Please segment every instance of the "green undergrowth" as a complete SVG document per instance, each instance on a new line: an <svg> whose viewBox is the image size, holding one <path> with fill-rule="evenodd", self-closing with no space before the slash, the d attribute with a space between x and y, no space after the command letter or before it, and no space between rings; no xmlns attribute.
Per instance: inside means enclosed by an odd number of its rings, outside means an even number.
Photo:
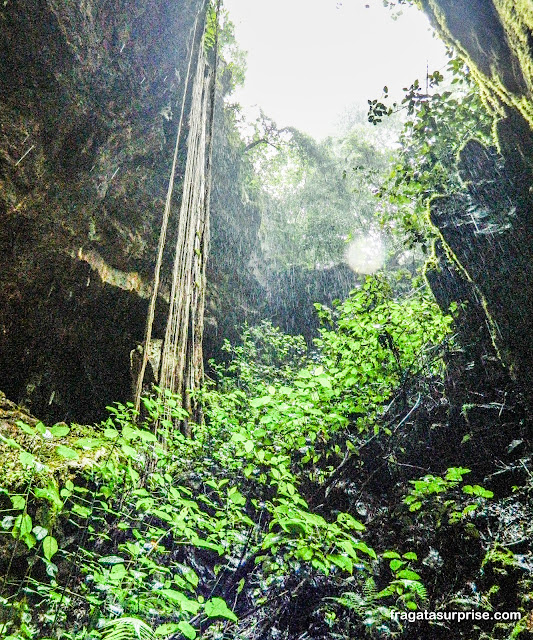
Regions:
<svg viewBox="0 0 533 640"><path fill-rule="evenodd" d="M271 325L245 329L241 345L228 348L230 363L218 367L218 383L206 386L200 394L206 417L205 424L193 426L193 438L184 438L176 426L184 416L175 398L160 390L155 397L144 397L141 417L131 405L110 407L109 419L82 434L78 427L18 424L18 432L3 441L17 465L16 481L5 483L0 490L0 562L2 570L0 636L10 640L110 638L248 638L247 625L264 609L263 625L273 625L278 604L313 585L324 584L323 593L313 610L326 628L337 629L342 617L339 607L349 609L368 628L397 633L402 626L390 618L393 611L415 610L427 600L416 553L408 549L373 548L365 524L357 514L316 504L316 497L340 464L372 438L392 433L379 420L411 376L442 374L442 345L449 337L451 318L442 315L433 301L424 294L396 300L384 280L370 277L363 287L333 309L316 306L324 325L312 353L305 353L300 339L284 336ZM424 478L410 507L429 498L437 479ZM163 404L172 406L172 419L163 419Z"/></svg>

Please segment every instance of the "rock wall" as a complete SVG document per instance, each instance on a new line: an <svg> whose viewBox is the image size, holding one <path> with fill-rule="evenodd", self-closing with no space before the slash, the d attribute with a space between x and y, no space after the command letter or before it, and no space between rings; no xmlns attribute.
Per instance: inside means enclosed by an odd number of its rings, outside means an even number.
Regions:
<svg viewBox="0 0 533 640"><path fill-rule="evenodd" d="M195 17L205 11L205 0L81 0L8 0L0 10L0 290L0 387L15 401L21 402L45 420L94 420L100 418L106 403L130 399L129 353L143 337L158 237ZM154 337L161 337L165 303L162 299ZM174 246L175 219L169 230L169 247ZM172 255L164 260L164 278L168 278ZM180 173L175 198L179 202Z"/></svg>
<svg viewBox="0 0 533 640"><path fill-rule="evenodd" d="M430 209L431 219L441 232L444 250L440 252L439 261L452 260L468 284L470 301L477 299L485 310L485 321L498 352L531 402L533 368L533 200L531 188L533 184L533 6L530 1L486 0L422 0L421 4L442 36L465 57L478 80L487 106L494 116L494 148L487 149L472 139L459 155L459 170L465 189L452 197L433 199ZM453 298L455 289L453 271L440 268L433 275L432 283L444 305Z"/></svg>

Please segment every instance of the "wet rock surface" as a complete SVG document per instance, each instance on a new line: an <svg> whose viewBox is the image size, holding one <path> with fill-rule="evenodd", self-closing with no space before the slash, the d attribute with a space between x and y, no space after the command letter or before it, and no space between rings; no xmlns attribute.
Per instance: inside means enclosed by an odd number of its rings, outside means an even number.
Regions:
<svg viewBox="0 0 533 640"><path fill-rule="evenodd" d="M0 35L0 192L0 286L4 294L0 303L0 387L13 399L23 402L43 419L93 421L100 418L107 403L130 399L129 353L142 341L158 240L195 17L206 8L199 0L175 3L164 0L145 2L35 2L23 0L5 3L0 12L2 27ZM155 326L155 337L162 337L172 255L164 256L162 297ZM216 325L217 305L211 303L207 324ZM170 223L168 247L175 242L176 215ZM178 172L174 208L178 210L182 164ZM210 270L219 271L215 256Z"/></svg>

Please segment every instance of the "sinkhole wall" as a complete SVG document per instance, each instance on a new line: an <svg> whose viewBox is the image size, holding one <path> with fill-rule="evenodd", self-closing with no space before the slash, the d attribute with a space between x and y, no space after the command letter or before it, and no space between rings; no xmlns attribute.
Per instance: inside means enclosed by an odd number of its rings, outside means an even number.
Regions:
<svg viewBox="0 0 533 640"><path fill-rule="evenodd" d="M42 419L89 421L101 419L106 404L131 399L130 351L142 341L159 232L174 146L182 89L186 74L189 45L196 16L206 9L204 0L8 0L0 9L0 310L0 388L13 400L24 404ZM224 333L223 286L229 269L215 249L209 268L215 283L208 295L207 324L212 341ZM177 225L175 218L169 227L168 250L163 266L163 290L153 336L162 338ZM239 209L229 225L220 215L214 194L213 235L225 234L227 242L234 242L246 223L252 237L259 221L239 219ZM231 264L231 273L244 273L249 257L245 247ZM178 210L182 170L178 171L174 210Z"/></svg>
<svg viewBox="0 0 533 640"><path fill-rule="evenodd" d="M484 320L497 350L531 403L533 399L533 208L533 3L526 0L421 0L421 4L439 32L467 61L479 83L487 106L494 116L494 148L487 149L473 139L467 143L459 156L459 170L464 187L462 192L448 198L435 198L430 205L431 219L442 235L436 251L437 266L428 272L428 279L443 307L456 298L459 292L475 306L478 302L484 310Z"/></svg>

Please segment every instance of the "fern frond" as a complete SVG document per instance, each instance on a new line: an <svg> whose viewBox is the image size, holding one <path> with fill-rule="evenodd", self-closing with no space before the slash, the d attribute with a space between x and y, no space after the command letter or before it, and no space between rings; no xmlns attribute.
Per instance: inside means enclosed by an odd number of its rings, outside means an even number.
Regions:
<svg viewBox="0 0 533 640"><path fill-rule="evenodd" d="M418 596L422 602L426 602L428 600L428 596L427 591L425 587L422 583L418 582L414 582L411 588Z"/></svg>
<svg viewBox="0 0 533 640"><path fill-rule="evenodd" d="M346 592L339 598L332 598L332 599L348 609L355 611L359 615L366 611L369 605L365 598L360 594L353 592Z"/></svg>
<svg viewBox="0 0 533 640"><path fill-rule="evenodd" d="M378 592L377 590L375 581L370 575L363 584L363 595L365 599L369 602L375 600Z"/></svg>
<svg viewBox="0 0 533 640"><path fill-rule="evenodd" d="M137 618L127 617L123 617L109 622L102 628L102 640L156 640L155 634L151 628L144 622Z"/></svg>

